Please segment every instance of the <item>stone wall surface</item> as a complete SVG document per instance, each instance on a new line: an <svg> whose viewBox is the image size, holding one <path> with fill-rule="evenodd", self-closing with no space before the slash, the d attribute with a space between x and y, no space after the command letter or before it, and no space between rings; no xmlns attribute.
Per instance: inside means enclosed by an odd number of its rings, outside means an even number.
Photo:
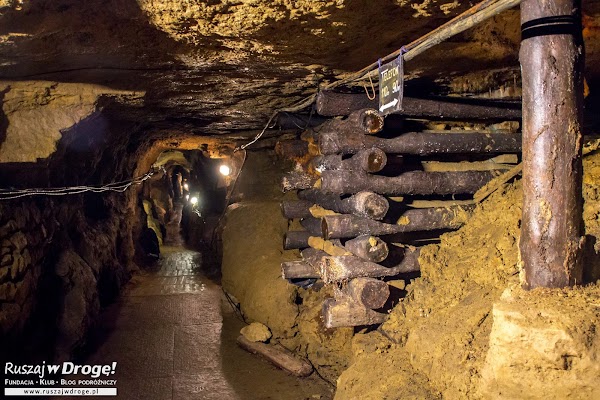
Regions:
<svg viewBox="0 0 600 400"><path fill-rule="evenodd" d="M85 342L85 337L100 309L100 305L112 300L129 277L133 267L133 243L131 235L132 227L125 209L120 208L124 202L115 195L105 195L103 201L114 203L108 216L100 221L85 216L83 196L62 200L34 199L0 204L0 241L1 245L0 294L0 331L5 339L2 343L5 353L36 329L43 329L49 338L58 337L56 358L66 359ZM53 325L39 326L40 321L54 321ZM41 318L41 314L51 314Z"/></svg>

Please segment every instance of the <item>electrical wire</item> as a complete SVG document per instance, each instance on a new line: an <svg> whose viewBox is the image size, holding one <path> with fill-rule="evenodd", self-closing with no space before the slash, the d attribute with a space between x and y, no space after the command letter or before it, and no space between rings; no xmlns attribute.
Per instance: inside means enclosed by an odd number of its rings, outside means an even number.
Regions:
<svg viewBox="0 0 600 400"><path fill-rule="evenodd" d="M232 309L236 318L247 325L248 325L248 323L241 309L240 305L235 303L231 297L225 290L224 288L221 288L224 295L228 303Z"/></svg>
<svg viewBox="0 0 600 400"><path fill-rule="evenodd" d="M152 176L155 172L150 170L149 172L141 176L133 178L133 179L110 183L105 185L83 186L79 186L52 188L38 188L16 189L0 189L0 200L9 200L38 195L51 196L60 196L78 194L89 192L97 193L110 192L116 192L120 193L124 192L132 186L141 184Z"/></svg>

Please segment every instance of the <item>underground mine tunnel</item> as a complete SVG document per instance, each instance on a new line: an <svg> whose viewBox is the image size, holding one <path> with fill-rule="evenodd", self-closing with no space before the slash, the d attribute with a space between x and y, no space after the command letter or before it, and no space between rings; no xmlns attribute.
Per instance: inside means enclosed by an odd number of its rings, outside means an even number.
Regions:
<svg viewBox="0 0 600 400"><path fill-rule="evenodd" d="M600 399L600 101L600 2L569 0L373 0L299 1L95 0L0 0L0 347L4 397L56 398L85 396L152 399Z"/></svg>

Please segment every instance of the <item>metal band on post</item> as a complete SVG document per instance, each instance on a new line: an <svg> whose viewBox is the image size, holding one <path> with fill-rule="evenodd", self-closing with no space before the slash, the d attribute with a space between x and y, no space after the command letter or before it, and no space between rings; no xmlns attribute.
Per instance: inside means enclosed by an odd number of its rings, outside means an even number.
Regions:
<svg viewBox="0 0 600 400"><path fill-rule="evenodd" d="M553 16L535 19L524 23L521 25L522 41L534 37L542 36L567 34L577 36L581 31L581 21L573 15L562 15L560 16Z"/></svg>

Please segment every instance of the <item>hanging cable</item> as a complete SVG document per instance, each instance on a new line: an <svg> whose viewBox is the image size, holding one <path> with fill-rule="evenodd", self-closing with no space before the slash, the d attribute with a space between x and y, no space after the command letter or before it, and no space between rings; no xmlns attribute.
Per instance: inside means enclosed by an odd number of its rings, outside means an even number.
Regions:
<svg viewBox="0 0 600 400"><path fill-rule="evenodd" d="M149 172L141 176L128 180L106 184L107 185L85 186L78 186L54 188L40 188L14 189L0 189L0 200L9 200L38 195L49 196L60 196L78 194L89 192L97 193L108 192L124 192L132 186L141 184L152 176L155 172L150 170Z"/></svg>

